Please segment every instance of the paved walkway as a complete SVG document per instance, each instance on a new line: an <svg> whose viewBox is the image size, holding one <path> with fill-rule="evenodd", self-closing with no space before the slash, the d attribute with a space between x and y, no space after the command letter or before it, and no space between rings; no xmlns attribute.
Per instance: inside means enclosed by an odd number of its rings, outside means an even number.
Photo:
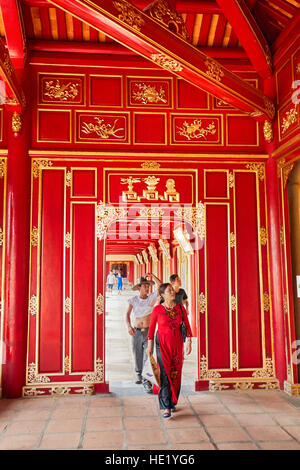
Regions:
<svg viewBox="0 0 300 470"><path fill-rule="evenodd" d="M0 399L0 449L90 449L137 450L141 449L158 450L222 450L259 449L300 450L300 398L292 398L280 391L225 392L193 392L193 385L195 354L186 361L182 391L177 412L168 420L163 419L158 408L157 396L145 394L141 385L132 384L133 373L130 344L122 329L124 325L120 319L124 317L123 299L112 299L108 301L107 328L108 332L107 353L109 357L107 373L110 381L110 394L81 397L58 397L15 399Z"/></svg>

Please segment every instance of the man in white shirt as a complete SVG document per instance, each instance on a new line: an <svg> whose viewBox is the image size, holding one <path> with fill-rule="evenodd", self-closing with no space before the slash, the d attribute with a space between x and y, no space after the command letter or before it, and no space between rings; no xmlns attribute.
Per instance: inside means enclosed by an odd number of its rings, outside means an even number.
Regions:
<svg viewBox="0 0 300 470"><path fill-rule="evenodd" d="M147 341L148 332L152 310L159 299L158 289L161 283L161 281L150 272L143 277L139 278L136 285L133 288L133 290L139 290L139 295L133 297L128 300L129 304L129 307L126 314L126 323L128 327L128 331L132 338L132 345L135 364L136 381L137 385L142 383L147 393L152 393L152 384L146 379L142 377L142 373L144 365L147 359L146 351L148 342ZM152 281L146 278L150 276L153 277L157 285L157 289L153 293L149 294L150 286L156 284ZM131 323L131 313L133 317L133 326Z"/></svg>
<svg viewBox="0 0 300 470"><path fill-rule="evenodd" d="M114 285L115 277L112 270L111 272L110 270L110 272L107 277L107 288L108 292L112 293L113 285Z"/></svg>

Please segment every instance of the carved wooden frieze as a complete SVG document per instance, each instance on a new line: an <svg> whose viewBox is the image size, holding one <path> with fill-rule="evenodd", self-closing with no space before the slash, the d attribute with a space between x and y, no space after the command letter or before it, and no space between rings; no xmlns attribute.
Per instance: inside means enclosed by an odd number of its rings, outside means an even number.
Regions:
<svg viewBox="0 0 300 470"><path fill-rule="evenodd" d="M71 105L79 106L85 104L85 75L65 74L39 74L38 85L38 100L40 104Z"/></svg>
<svg viewBox="0 0 300 470"><path fill-rule="evenodd" d="M129 120L128 113L107 113L103 112L95 113L82 113L78 112L76 116L76 142L89 142L93 143L98 142L105 143L129 143Z"/></svg>

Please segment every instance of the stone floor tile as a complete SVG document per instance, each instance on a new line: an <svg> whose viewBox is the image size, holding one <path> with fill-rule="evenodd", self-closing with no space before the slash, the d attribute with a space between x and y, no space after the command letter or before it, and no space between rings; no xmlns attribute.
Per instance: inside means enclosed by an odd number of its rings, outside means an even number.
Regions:
<svg viewBox="0 0 300 470"><path fill-rule="evenodd" d="M127 450L168 450L170 449L168 445L166 444L164 445L155 444L151 445L133 446L129 446L128 445Z"/></svg>
<svg viewBox="0 0 300 470"><path fill-rule="evenodd" d="M185 415L184 412L180 413L181 412L177 412L171 415L173 416L169 419L164 419L164 421L163 422L167 429L172 428L193 428L193 427L197 428L202 427L201 423L200 422L196 417L197 416L189 415Z"/></svg>
<svg viewBox="0 0 300 470"><path fill-rule="evenodd" d="M206 442L202 442L204 443L200 443L186 444L188 443L183 444L179 444L173 443L171 446L172 450L215 450L215 448L213 444Z"/></svg>
<svg viewBox="0 0 300 470"><path fill-rule="evenodd" d="M201 419L202 424L205 426L217 427L218 426L236 426L237 423L233 417L229 415L201 415L200 419Z"/></svg>
<svg viewBox="0 0 300 470"><path fill-rule="evenodd" d="M284 426L284 430L289 433L289 434L293 436L293 438L294 438L300 442L300 427L299 425L297 426Z"/></svg>
<svg viewBox="0 0 300 470"><path fill-rule="evenodd" d="M300 444L293 440L291 441L267 441L259 442L259 445L261 449L266 450L300 450Z"/></svg>
<svg viewBox="0 0 300 470"><path fill-rule="evenodd" d="M86 432L83 437L82 448L85 449L95 449L100 448L109 449L113 448L118 449L123 449L123 433L120 431L106 431L104 432Z"/></svg>
<svg viewBox="0 0 300 470"><path fill-rule="evenodd" d="M211 414L216 415L221 414L219 415L229 414L229 410L224 407L223 405L217 404L207 404L198 405L200 404L195 405L193 404L192 406L195 412L201 417L201 415L206 415Z"/></svg>
<svg viewBox="0 0 300 470"><path fill-rule="evenodd" d="M118 397L110 397L104 396L102 397L98 395L96 396L91 398L89 405L90 408L100 406L105 406L109 407L114 406L120 406L121 404L121 399Z"/></svg>
<svg viewBox="0 0 300 470"><path fill-rule="evenodd" d="M70 407L64 408L58 408L53 411L51 415L51 419L59 420L63 420L69 418L76 419L74 418L81 419L84 417L86 410L87 409L83 406L79 407L72 408Z"/></svg>
<svg viewBox="0 0 300 470"><path fill-rule="evenodd" d="M249 433L255 441L272 441L291 440L292 438L289 434L284 431L280 426L258 426L254 427L255 426L246 428Z"/></svg>
<svg viewBox="0 0 300 470"><path fill-rule="evenodd" d="M209 442L209 438L204 429L199 427L196 431L195 428L175 429L171 428L167 430L169 440L172 444L179 444L188 443L186 444L199 443L203 441Z"/></svg>
<svg viewBox="0 0 300 470"><path fill-rule="evenodd" d="M30 409L26 409L24 410L20 410L16 411L12 417L12 421L19 420L46 420L49 418L51 411L50 409L39 409L38 412L36 410Z"/></svg>
<svg viewBox="0 0 300 470"><path fill-rule="evenodd" d="M156 405L150 403L149 405L141 406L125 406L124 409L124 416L153 416L154 414L158 414L158 410Z"/></svg>
<svg viewBox="0 0 300 470"><path fill-rule="evenodd" d="M6 435L19 434L36 434L42 432L42 431L45 426L45 421L41 420L26 420L22 421L12 421L8 426L6 430Z"/></svg>
<svg viewBox="0 0 300 470"><path fill-rule="evenodd" d="M227 442L243 442L251 440L249 436L242 428L238 426L222 427L208 427L207 425L206 430L207 432L214 442L218 443Z"/></svg>
<svg viewBox="0 0 300 470"><path fill-rule="evenodd" d="M225 406L227 406L231 413L235 414L242 413L253 413L257 414L261 413L265 413L265 410L261 407L255 403L241 403L237 404L229 403Z"/></svg>
<svg viewBox="0 0 300 470"><path fill-rule="evenodd" d="M24 435L6 435L1 438L0 439L0 450L29 450L33 449L38 442L39 438L40 438L40 434L26 434Z"/></svg>
<svg viewBox="0 0 300 470"><path fill-rule="evenodd" d="M240 424L241 425L246 427L249 426L269 426L267 425L273 426L278 424L273 420L271 416L265 413L261 413L251 414L247 413L243 414L241 413L236 414L236 418Z"/></svg>
<svg viewBox="0 0 300 470"><path fill-rule="evenodd" d="M87 418L86 421L86 432L97 431L115 431L122 430L123 424L122 426L122 421L121 417L99 417L97 418Z"/></svg>
<svg viewBox="0 0 300 470"><path fill-rule="evenodd" d="M120 417L122 412L122 410L120 406L108 406L102 407L97 406L93 407L89 407L88 411L87 412L87 418L104 417Z"/></svg>
<svg viewBox="0 0 300 470"><path fill-rule="evenodd" d="M139 445L144 444L142 445L162 444L166 444L167 442L163 432L159 429L156 429L156 432L153 432L153 429L131 430L126 429L126 441L128 446L133 445Z"/></svg>
<svg viewBox="0 0 300 470"><path fill-rule="evenodd" d="M45 433L63 433L80 432L83 424L83 419L51 419L48 423L46 428Z"/></svg>
<svg viewBox="0 0 300 470"><path fill-rule="evenodd" d="M237 443L239 442L223 443L218 443L217 446L219 450L258 450L258 448L253 442L249 441L250 442Z"/></svg>
<svg viewBox="0 0 300 470"><path fill-rule="evenodd" d="M154 429L160 429L161 422L160 421L159 417L153 416L145 416L141 417L125 417L124 419L124 423L125 429L129 430L136 429L136 430L141 429L151 428Z"/></svg>
<svg viewBox="0 0 300 470"><path fill-rule="evenodd" d="M295 415L295 413L291 414L284 414L270 413L270 415L275 422L282 426L296 425L300 425L300 416Z"/></svg>
<svg viewBox="0 0 300 470"><path fill-rule="evenodd" d="M68 450L77 449L80 441L80 433L46 433L43 437L38 448L38 449L42 449L46 450L47 449L52 450L61 449Z"/></svg>

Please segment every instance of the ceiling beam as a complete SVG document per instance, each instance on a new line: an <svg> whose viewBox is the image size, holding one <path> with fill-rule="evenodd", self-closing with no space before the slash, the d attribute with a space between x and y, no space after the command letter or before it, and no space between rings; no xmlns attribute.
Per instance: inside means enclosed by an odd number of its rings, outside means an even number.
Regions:
<svg viewBox="0 0 300 470"><path fill-rule="evenodd" d="M23 23L22 14L18 0L0 0L0 4L2 15L6 38L6 42L11 60L16 68L23 68L25 64L26 58L26 42Z"/></svg>
<svg viewBox="0 0 300 470"><path fill-rule="evenodd" d="M217 0L217 2L222 9L228 21L229 22L247 54L256 71L265 79L272 77L272 61L270 49L266 40L244 0Z"/></svg>
<svg viewBox="0 0 300 470"><path fill-rule="evenodd" d="M11 107L13 111L20 112L24 109L26 105L24 93L20 85L16 72L2 38L0 38L0 100L1 104L6 104L9 108Z"/></svg>
<svg viewBox="0 0 300 470"><path fill-rule="evenodd" d="M70 13L96 29L100 30L120 43L153 62L159 67L163 68L210 93L261 121L275 118L275 108L273 102L259 90L251 86L210 57L197 49L177 35L170 31L167 26L154 19L124 0L113 1L109 0L49 0L49 3L57 6Z"/></svg>

